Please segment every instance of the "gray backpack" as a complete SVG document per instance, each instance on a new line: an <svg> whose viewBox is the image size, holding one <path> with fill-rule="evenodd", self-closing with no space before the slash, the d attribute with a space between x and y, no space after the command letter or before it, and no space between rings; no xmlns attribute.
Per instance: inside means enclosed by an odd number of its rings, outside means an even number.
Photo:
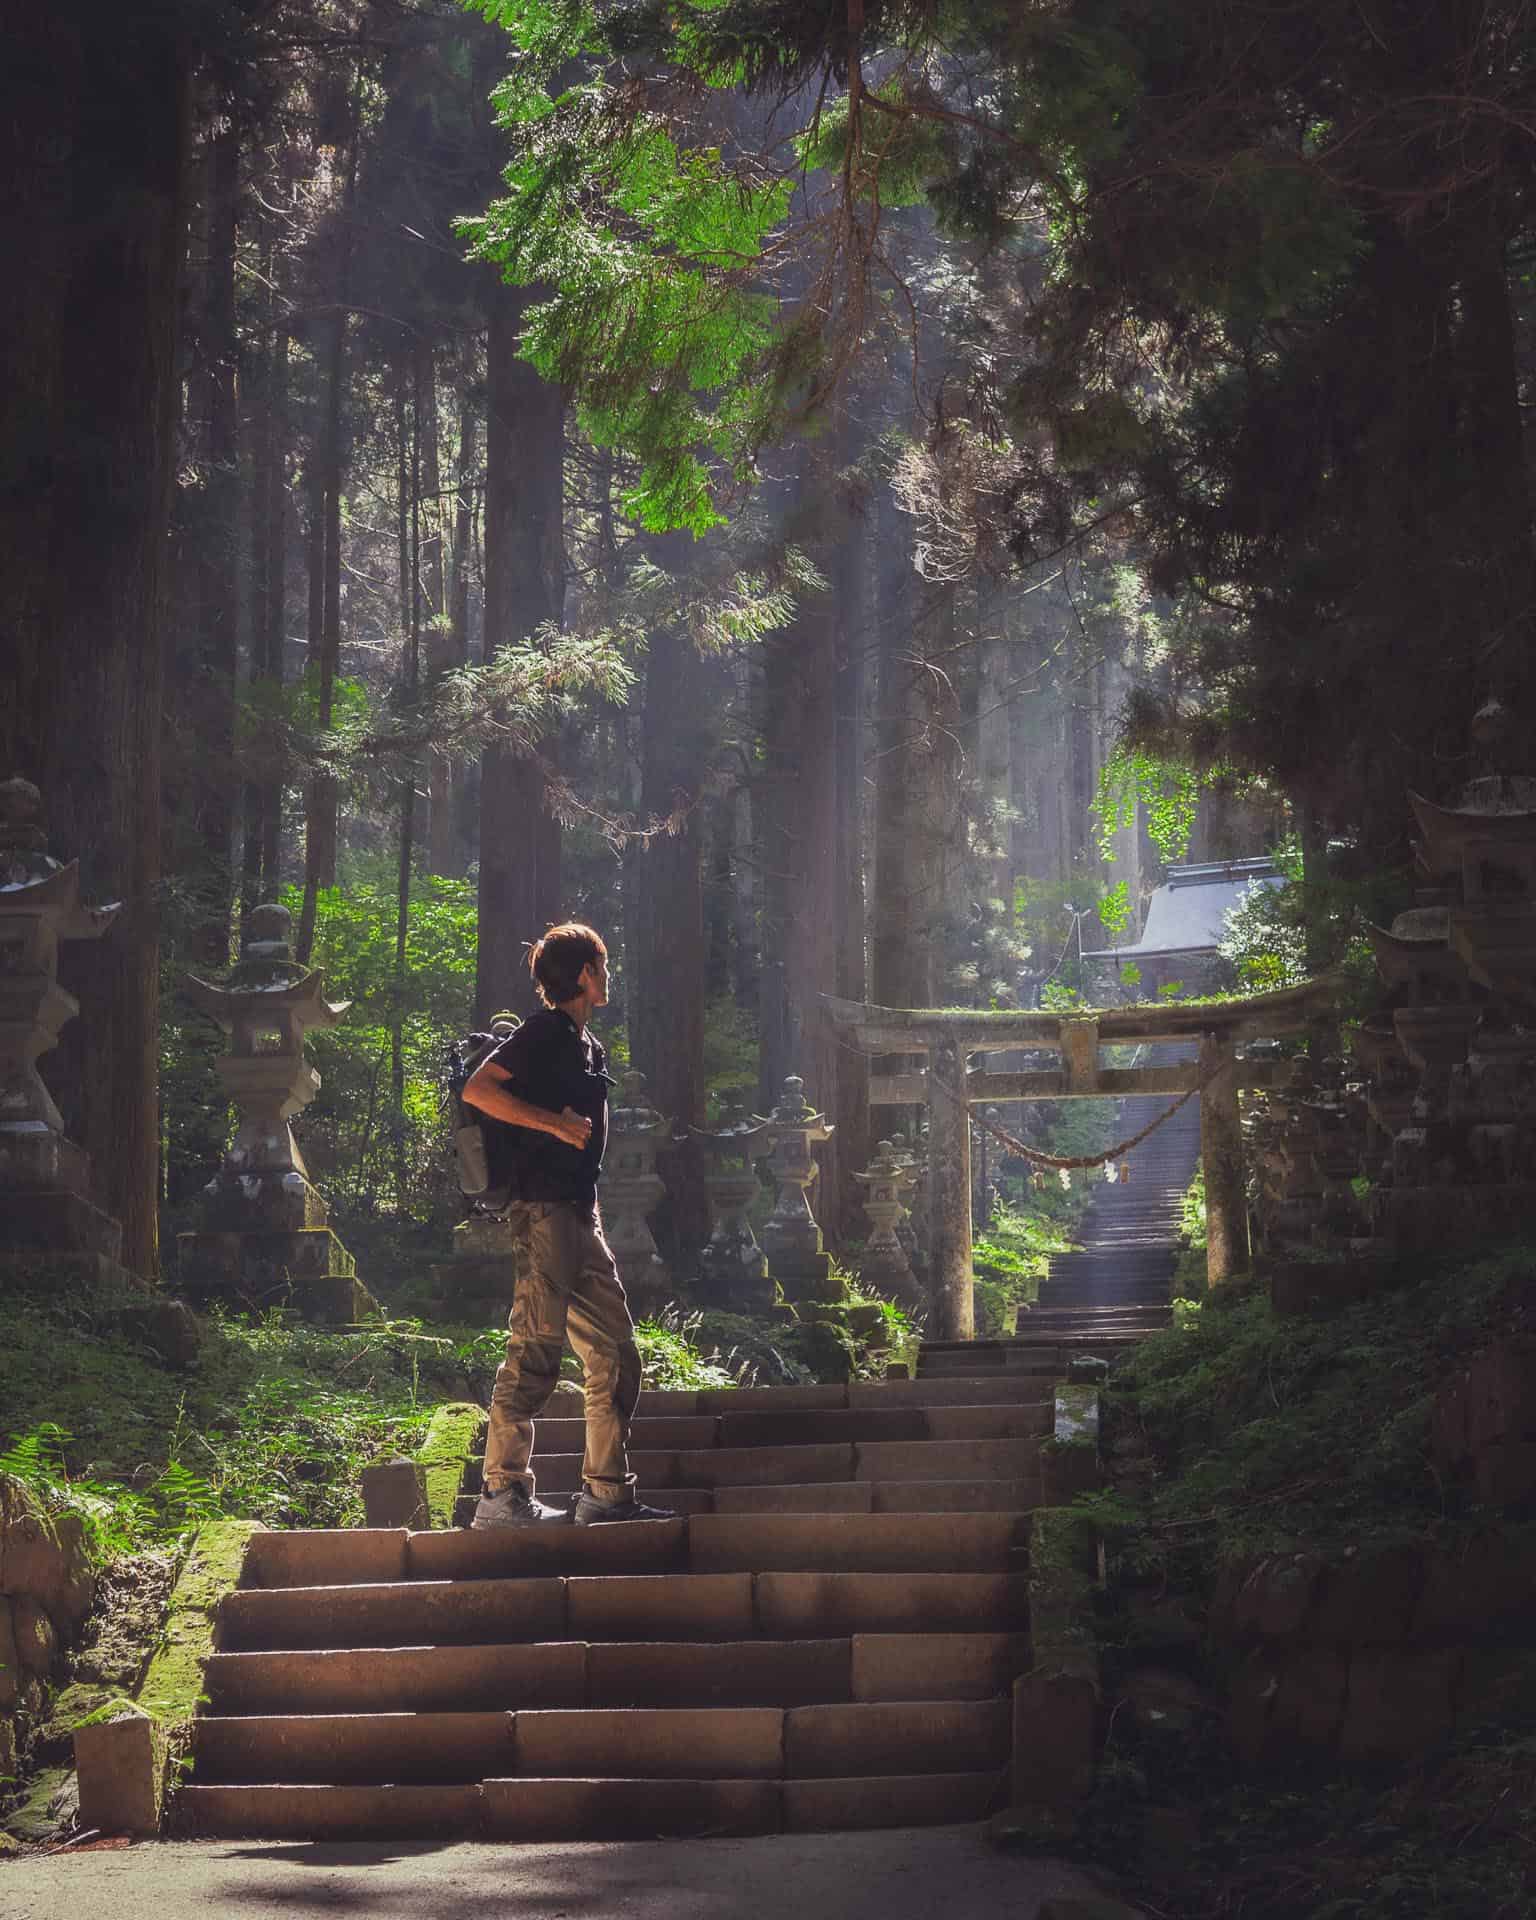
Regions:
<svg viewBox="0 0 1536 1920"><path fill-rule="evenodd" d="M449 1046L444 1081L443 1105L449 1117L459 1189L465 1197L474 1200L482 1211L493 1211L506 1206L507 1192L492 1192L485 1127L497 1124L463 1099L463 1089L479 1066L515 1031L520 1022L510 1014L498 1014L493 1021L490 1032L475 1032Z"/></svg>

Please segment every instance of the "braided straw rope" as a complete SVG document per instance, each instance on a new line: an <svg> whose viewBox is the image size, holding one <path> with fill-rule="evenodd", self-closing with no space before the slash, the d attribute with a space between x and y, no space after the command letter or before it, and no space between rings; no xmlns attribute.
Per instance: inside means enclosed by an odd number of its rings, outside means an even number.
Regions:
<svg viewBox="0 0 1536 1920"><path fill-rule="evenodd" d="M1208 1072L1161 1114L1128 1139L1096 1155L1054 1156L1029 1146L1001 1127L978 1114L934 1073L927 1074L930 1089L937 1087L951 1103L966 1109L972 1122L986 1130L1017 1156L1036 1166L1058 1170L1095 1167L1122 1158L1174 1115L1193 1097L1204 1090L1228 1064L1224 1061Z"/></svg>

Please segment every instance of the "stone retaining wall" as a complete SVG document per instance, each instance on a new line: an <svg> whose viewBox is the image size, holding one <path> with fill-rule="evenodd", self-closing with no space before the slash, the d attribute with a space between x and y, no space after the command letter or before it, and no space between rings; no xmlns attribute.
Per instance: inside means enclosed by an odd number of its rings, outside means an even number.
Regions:
<svg viewBox="0 0 1536 1920"><path fill-rule="evenodd" d="M75 1638L94 1596L94 1580L79 1517L46 1515L19 1481L0 1475L0 1790L19 1773L19 1763L43 1711L47 1686L60 1652Z"/></svg>
<svg viewBox="0 0 1536 1920"><path fill-rule="evenodd" d="M1246 1767L1268 1771L1329 1762L1352 1768L1386 1768L1418 1761L1457 1730L1498 1716L1536 1714L1536 1627L1531 1610L1536 1588L1536 1526L1525 1524L1478 1533L1453 1552L1417 1543L1348 1553L1338 1562L1305 1553L1269 1557L1225 1577L1217 1589L1209 1621L1212 1637L1231 1652L1227 1724L1233 1746Z"/></svg>

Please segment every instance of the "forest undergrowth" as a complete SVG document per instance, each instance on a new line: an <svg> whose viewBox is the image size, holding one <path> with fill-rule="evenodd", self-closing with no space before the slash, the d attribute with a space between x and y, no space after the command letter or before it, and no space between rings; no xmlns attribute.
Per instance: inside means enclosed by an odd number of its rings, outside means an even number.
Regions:
<svg viewBox="0 0 1536 1920"><path fill-rule="evenodd" d="M124 1324L143 1296L65 1290L8 1296L0 1305L0 1471L24 1481L49 1504L80 1513L100 1559L169 1544L204 1520L226 1515L257 1519L274 1527L354 1526L362 1521L360 1473L374 1459L413 1448L437 1404L456 1399L487 1400L505 1345L505 1329L436 1327L410 1317L382 1318L356 1329L326 1330L294 1324L282 1311L257 1318L211 1313L196 1358L178 1366ZM647 1387L691 1388L802 1382L870 1373L914 1337L902 1310L863 1294L845 1275L846 1301L828 1321L726 1313L673 1304L636 1327ZM567 1356L567 1374L579 1379L577 1363Z"/></svg>
<svg viewBox="0 0 1536 1920"><path fill-rule="evenodd" d="M1517 1524L1477 1505L1438 1473L1429 1447L1432 1402L1449 1374L1492 1337L1524 1327L1536 1247L1519 1243L1477 1258L1414 1261L1391 1290L1318 1320L1277 1317L1263 1289L1243 1284L1185 1310L1175 1328L1147 1340L1112 1376L1105 1403L1110 1487L1081 1501L1103 1532L1108 1578L1099 1628L1108 1699L1124 1698L1123 1681L1145 1658L1137 1620L1147 1606L1179 1610L1200 1627L1222 1571L1273 1554L1313 1551L1326 1559L1377 1546L1430 1543L1451 1552L1477 1531ZM1523 1920L1536 1902L1536 1724L1528 1701L1511 1700L1487 1723L1465 1727L1413 1770L1395 1778L1331 1775L1323 1765L1278 1782L1236 1778L1219 1711L1205 1711L1161 1732L1134 1711L1113 1711L1100 1781L1080 1842L1092 1859L1126 1871L1150 1914L1199 1920ZM1151 1860L1147 1831L1169 1805L1189 1813L1175 1862ZM1225 1652L1208 1639L1191 1655L1192 1678L1219 1695Z"/></svg>

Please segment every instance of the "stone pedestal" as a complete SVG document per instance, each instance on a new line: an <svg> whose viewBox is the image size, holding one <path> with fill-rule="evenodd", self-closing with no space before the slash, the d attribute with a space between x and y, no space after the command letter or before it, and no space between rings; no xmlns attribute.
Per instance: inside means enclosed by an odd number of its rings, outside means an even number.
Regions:
<svg viewBox="0 0 1536 1920"><path fill-rule="evenodd" d="M871 1227L858 1268L861 1283L911 1309L926 1310L928 1301L914 1276L897 1230L906 1211L906 1198L917 1178L912 1168L904 1163L890 1140L881 1140L868 1170L853 1176L865 1189L864 1208Z"/></svg>
<svg viewBox="0 0 1536 1920"><path fill-rule="evenodd" d="M154 1289L122 1266L122 1228L90 1199L91 1169L88 1156L64 1135L61 1117L40 1074L38 1061L56 1045L60 1032L79 1012L78 1003L56 981L60 946L67 942L98 939L108 930L119 908L89 909L80 903L78 865L58 863L47 851L41 796L32 783L15 778L0 784L0 1287L51 1292L67 1287L83 1293L137 1292L153 1303Z"/></svg>
<svg viewBox="0 0 1536 1920"><path fill-rule="evenodd" d="M733 1311L762 1312L773 1308L774 1292L767 1257L754 1234L747 1212L761 1189L753 1161L753 1146L764 1135L765 1127L731 1115L731 1122L716 1132L698 1134L711 1163L704 1181L712 1215L711 1235L699 1258L698 1292L701 1301Z"/></svg>
<svg viewBox="0 0 1536 1920"><path fill-rule="evenodd" d="M451 1259L430 1268L436 1318L450 1325L487 1326L505 1322L510 1312L517 1276L515 1242L507 1219L491 1215L474 1214L454 1228Z"/></svg>
<svg viewBox="0 0 1536 1920"><path fill-rule="evenodd" d="M220 1300L258 1313L276 1307L292 1309L301 1319L322 1325L353 1324L376 1309L376 1303L356 1274L355 1260L328 1225L288 1232L193 1232L178 1236L179 1279L186 1290L196 1301Z"/></svg>
<svg viewBox="0 0 1536 1920"><path fill-rule="evenodd" d="M803 1081L796 1075L785 1080L783 1096L772 1114L760 1122L774 1146L768 1164L777 1186L775 1205L764 1226L762 1240L772 1278L790 1302L836 1298L837 1288L831 1276L831 1257L824 1251L821 1232L810 1207L809 1192L819 1174L812 1146L830 1138L834 1130L804 1099Z"/></svg>
<svg viewBox="0 0 1536 1920"><path fill-rule="evenodd" d="M190 979L190 996L229 1034L229 1048L215 1066L239 1115L236 1136L218 1172L205 1189L200 1230L177 1237L180 1283L197 1299L220 1299L259 1311L288 1305L305 1318L330 1325L356 1321L376 1305L356 1276L355 1262L329 1226L327 1205L311 1181L288 1122L319 1090L319 1077L303 1056L303 1036L309 1027L335 1025L347 1006L323 999L323 975L295 964L289 942L290 914L281 906L263 905L252 911L240 961L226 986Z"/></svg>
<svg viewBox="0 0 1536 1920"><path fill-rule="evenodd" d="M101 938L119 912L117 905L91 910L80 903L78 863L61 864L48 854L40 791L28 781L13 778L0 785L0 1245L10 1264L52 1257L116 1267L121 1257L121 1227L89 1201L90 1169L87 1155L64 1136L62 1119L39 1073L38 1060L56 1045L62 1028L79 1013L78 1003L56 980L61 944Z"/></svg>
<svg viewBox="0 0 1536 1920"><path fill-rule="evenodd" d="M656 1169L657 1153L668 1144L667 1119L648 1106L645 1076L633 1071L623 1077L611 1114L601 1191L603 1233L613 1251L634 1318L657 1312L671 1298L673 1287L671 1272L661 1259L648 1220L665 1195L666 1188Z"/></svg>

